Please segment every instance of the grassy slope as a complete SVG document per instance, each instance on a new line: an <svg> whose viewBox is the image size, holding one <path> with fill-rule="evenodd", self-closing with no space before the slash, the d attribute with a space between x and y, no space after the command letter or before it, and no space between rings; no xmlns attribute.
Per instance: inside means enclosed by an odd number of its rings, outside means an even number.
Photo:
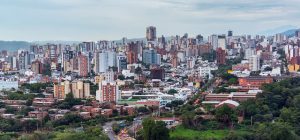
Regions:
<svg viewBox="0 0 300 140"><path fill-rule="evenodd" d="M178 137L190 139L198 138L205 139L222 139L226 137L230 132L230 130L210 130L200 131L188 129L186 129L181 126L180 126L175 129L175 130L170 133L171 138ZM248 133L245 131L239 130L235 130L236 133L241 133L239 134Z"/></svg>

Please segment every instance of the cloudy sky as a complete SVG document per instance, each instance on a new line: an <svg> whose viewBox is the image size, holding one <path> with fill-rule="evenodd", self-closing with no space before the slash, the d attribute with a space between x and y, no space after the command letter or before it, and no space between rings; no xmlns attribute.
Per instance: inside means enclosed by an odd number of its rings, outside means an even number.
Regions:
<svg viewBox="0 0 300 140"><path fill-rule="evenodd" d="M24 40L28 41L47 40L76 40L81 41L109 39L119 39L123 37L134 38L145 37L145 27L151 25L156 26L158 35L163 35L167 36L187 33L192 36L198 34L202 34L206 36L215 33L220 34L225 33L230 29L234 31L234 34L255 34L266 30L278 28L291 28L300 26L300 0L198 0L1 0L0 9L0 40Z"/></svg>

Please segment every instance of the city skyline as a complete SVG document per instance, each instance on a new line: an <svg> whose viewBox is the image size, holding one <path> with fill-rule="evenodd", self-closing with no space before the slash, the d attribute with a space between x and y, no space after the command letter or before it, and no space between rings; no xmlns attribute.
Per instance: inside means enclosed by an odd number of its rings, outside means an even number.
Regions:
<svg viewBox="0 0 300 140"><path fill-rule="evenodd" d="M107 1L103 0L100 1L96 0L67 0L63 1L57 0L46 0L42 1L30 0L25 1L19 0L4 0L0 6L0 16L2 20L0 28L0 40L17 40L32 41L55 40L72 40L77 41L100 40L100 39L111 40L121 39L123 37L132 38L145 37L145 31L147 26L156 26L158 36L164 35L166 36L187 34L194 36L198 34L202 34L206 37L211 34L224 34L229 30L233 30L235 34L257 34L271 29L282 28L290 29L291 28L299 28L300 20L300 14L299 7L300 1L296 0L292 0L272 1L273 0L252 1L224 0L226 1L215 0L205 1L189 0L185 1L181 0L132 0L128 1L116 0Z"/></svg>

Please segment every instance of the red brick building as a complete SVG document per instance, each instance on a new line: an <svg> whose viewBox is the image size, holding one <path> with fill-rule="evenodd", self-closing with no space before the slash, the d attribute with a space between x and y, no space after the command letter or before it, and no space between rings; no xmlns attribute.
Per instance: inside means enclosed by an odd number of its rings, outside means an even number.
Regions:
<svg viewBox="0 0 300 140"><path fill-rule="evenodd" d="M226 58L226 54L225 50L221 49L223 48L218 48L216 51L217 63L218 65L222 64L222 65L226 63L225 60L226 60L225 56Z"/></svg>
<svg viewBox="0 0 300 140"><path fill-rule="evenodd" d="M238 79L239 83L239 85L244 87L248 87L251 88L249 87L259 88L264 84L269 84L273 82L273 78L269 76L267 77L253 76L255 77L243 77Z"/></svg>
<svg viewBox="0 0 300 140"><path fill-rule="evenodd" d="M119 98L119 92L117 84L115 82L111 82L103 81L99 84L99 87L98 96L96 96L96 99L101 102L116 102Z"/></svg>
<svg viewBox="0 0 300 140"><path fill-rule="evenodd" d="M127 52L127 60L128 64L133 64L138 62L138 58L137 53L132 52L134 51L131 51Z"/></svg>
<svg viewBox="0 0 300 140"><path fill-rule="evenodd" d="M79 76L84 77L88 76L90 69L89 63L89 59L88 56L87 56L80 54L78 57L78 64Z"/></svg>

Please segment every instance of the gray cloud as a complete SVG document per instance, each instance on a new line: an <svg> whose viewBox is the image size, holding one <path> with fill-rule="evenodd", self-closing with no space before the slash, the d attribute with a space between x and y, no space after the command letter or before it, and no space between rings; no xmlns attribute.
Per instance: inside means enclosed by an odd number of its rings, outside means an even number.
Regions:
<svg viewBox="0 0 300 140"><path fill-rule="evenodd" d="M145 27L151 25L157 26L158 34L173 35L178 34L189 33L193 35L200 34L208 35L214 33L225 33L229 28L240 34L254 34L261 31L285 25L291 25L298 26L300 23L300 0L283 0L279 1L267 0L173 0L25 0L2 0L0 7L0 16L1 20L0 32L5 34L0 34L0 40L88 40L111 39L118 39L124 36L131 37L143 37L145 34Z"/></svg>

